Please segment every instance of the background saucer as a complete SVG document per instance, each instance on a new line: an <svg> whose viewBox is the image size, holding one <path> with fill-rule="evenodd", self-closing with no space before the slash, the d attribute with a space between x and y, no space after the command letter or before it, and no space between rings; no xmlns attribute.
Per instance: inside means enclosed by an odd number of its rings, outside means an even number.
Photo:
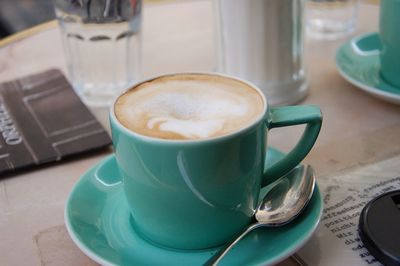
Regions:
<svg viewBox="0 0 400 266"><path fill-rule="evenodd" d="M98 263L105 265L202 265L217 249L197 250L176 250L160 247L148 242L140 237L132 228L127 204L124 197L116 166L115 157L112 155L95 166L79 179L74 187L68 199L65 211L65 223L71 237L78 247L88 256ZM261 228L253 232L244 239L224 259L220 265L267 265L276 263L286 258L298 250L311 236L316 229L322 212L322 202L320 193L317 186L314 194L304 213L291 223L279 228ZM274 160L283 154L273 148L269 153L268 160Z"/></svg>
<svg viewBox="0 0 400 266"><path fill-rule="evenodd" d="M380 75L380 63L379 52L373 52L374 49L378 49L380 45L380 41L378 33L369 33L354 38L340 47L337 51L336 56L336 65L339 72L343 78L358 88L372 95L392 103L400 104L400 88L397 88L387 83ZM373 51L368 53L359 50L355 44L355 42L367 49Z"/></svg>

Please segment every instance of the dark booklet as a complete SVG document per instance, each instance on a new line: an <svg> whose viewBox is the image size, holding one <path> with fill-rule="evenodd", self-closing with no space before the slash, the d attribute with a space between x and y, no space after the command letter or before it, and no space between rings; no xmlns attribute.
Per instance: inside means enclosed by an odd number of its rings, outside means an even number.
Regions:
<svg viewBox="0 0 400 266"><path fill-rule="evenodd" d="M110 145L111 141L109 136L105 130L82 102L64 76L59 70L53 69L42 73L0 84L0 176L5 173L23 168L60 160L65 157L104 147Z"/></svg>

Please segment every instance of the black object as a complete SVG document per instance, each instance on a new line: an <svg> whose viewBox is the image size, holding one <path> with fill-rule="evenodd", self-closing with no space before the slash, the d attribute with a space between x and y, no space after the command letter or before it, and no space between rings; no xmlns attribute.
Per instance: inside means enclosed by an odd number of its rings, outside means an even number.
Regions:
<svg viewBox="0 0 400 266"><path fill-rule="evenodd" d="M50 162L59 161L65 157L109 146L111 142L109 135L89 110L82 102L60 71L56 70L50 70L45 72L0 84L0 179L4 173Z"/></svg>
<svg viewBox="0 0 400 266"><path fill-rule="evenodd" d="M360 216L359 225L359 230L361 239L368 250L375 258L385 265L391 266L392 265L400 266L400 190L396 190L384 194L370 201L363 209Z"/></svg>
<svg viewBox="0 0 400 266"><path fill-rule="evenodd" d="M55 19L54 7L53 6L53 1L45 0L16 0L10 1L4 0L0 0L0 36L5 37L10 34L29 28L41 23Z"/></svg>

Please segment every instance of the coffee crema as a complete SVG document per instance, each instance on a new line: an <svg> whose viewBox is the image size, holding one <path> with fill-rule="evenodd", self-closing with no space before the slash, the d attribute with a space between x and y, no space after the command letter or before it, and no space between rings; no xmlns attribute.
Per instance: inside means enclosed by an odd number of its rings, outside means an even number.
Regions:
<svg viewBox="0 0 400 266"><path fill-rule="evenodd" d="M114 106L114 110L116 117L122 125L138 134L156 138L180 140L206 139L230 134L248 126L260 118L264 111L265 103L259 92L244 82L226 77L208 74L178 74L158 78L142 83L129 90L118 98Z"/></svg>

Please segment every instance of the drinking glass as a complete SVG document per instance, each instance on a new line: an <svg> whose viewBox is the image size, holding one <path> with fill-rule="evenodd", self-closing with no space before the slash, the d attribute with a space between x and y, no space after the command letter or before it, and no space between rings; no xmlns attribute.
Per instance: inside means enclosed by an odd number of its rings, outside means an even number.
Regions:
<svg viewBox="0 0 400 266"><path fill-rule="evenodd" d="M306 5L306 14L307 20L306 25L307 33L312 37L319 39L336 39L347 36L355 31L359 0L307 0Z"/></svg>
<svg viewBox="0 0 400 266"><path fill-rule="evenodd" d="M61 30L63 44L65 52L70 80L74 88L86 104L93 106L107 106L111 103L115 96L138 80L140 64L141 46L141 20L142 0L53 0L56 14Z"/></svg>

